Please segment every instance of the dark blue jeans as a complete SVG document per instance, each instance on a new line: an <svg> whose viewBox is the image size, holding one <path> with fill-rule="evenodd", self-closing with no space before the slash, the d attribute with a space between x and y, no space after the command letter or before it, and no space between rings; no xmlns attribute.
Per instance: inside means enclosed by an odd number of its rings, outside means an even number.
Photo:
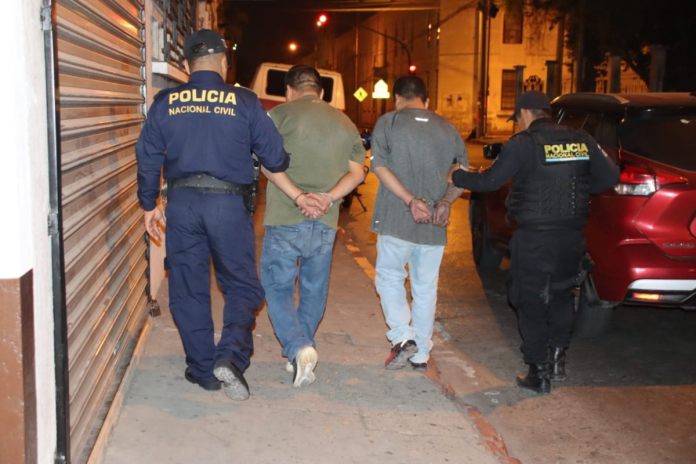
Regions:
<svg viewBox="0 0 696 464"><path fill-rule="evenodd" d="M315 346L314 335L323 316L327 300L329 276L336 230L318 221L307 220L299 224L279 226L266 226L262 252L260 269L261 281L265 291L268 311L275 333L282 346L282 355L292 360L300 349L306 346ZM298 302L295 305L295 284L297 280Z"/></svg>
<svg viewBox="0 0 696 464"><path fill-rule="evenodd" d="M237 195L202 192L183 188L170 191L166 213L167 219L167 233L166 244L169 279L170 310L179 331L185 351L187 364L196 378L203 380L214 380L213 371L214 363L221 359L231 360L242 372L248 368L253 348L252 328L255 322L255 313L263 299L263 292L256 273L254 230L251 219L243 204L242 197ZM210 285L210 261L212 257L218 284L224 296L223 324L221 338L216 346L214 342L214 330L211 312Z"/></svg>

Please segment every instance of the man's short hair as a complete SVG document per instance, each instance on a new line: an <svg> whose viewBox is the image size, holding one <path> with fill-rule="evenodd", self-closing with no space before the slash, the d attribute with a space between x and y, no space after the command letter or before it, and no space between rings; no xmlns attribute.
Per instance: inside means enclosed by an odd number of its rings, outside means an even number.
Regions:
<svg viewBox="0 0 696 464"><path fill-rule="evenodd" d="M316 69L310 66L301 64L293 66L289 69L285 76L285 85L297 90L306 90L310 89L314 91L318 94L322 91L321 77Z"/></svg>
<svg viewBox="0 0 696 464"><path fill-rule="evenodd" d="M419 98L424 104L428 97L427 89L423 80L415 76L404 76L399 78L398 78L394 84L393 91L395 95L398 95L408 100Z"/></svg>

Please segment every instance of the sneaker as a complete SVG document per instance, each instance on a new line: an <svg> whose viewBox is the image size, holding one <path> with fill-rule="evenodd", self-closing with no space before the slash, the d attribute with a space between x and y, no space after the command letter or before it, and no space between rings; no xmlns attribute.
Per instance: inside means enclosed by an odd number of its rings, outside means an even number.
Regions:
<svg viewBox="0 0 696 464"><path fill-rule="evenodd" d="M316 379L315 375L313 371L316 366L318 359L318 353L312 346L307 346L298 351L293 362L294 368L294 374L293 385L298 388L313 383Z"/></svg>
<svg viewBox="0 0 696 464"><path fill-rule="evenodd" d="M412 340L406 340L393 346L389 355L385 362L385 368L391 370L400 369L406 366L409 358L414 355L417 351L416 343Z"/></svg>
<svg viewBox="0 0 696 464"><path fill-rule="evenodd" d="M198 379L192 374L191 370L188 366L185 371L185 379L190 382L198 385L205 390L210 391L216 391L221 389L221 384L219 380L202 381Z"/></svg>
<svg viewBox="0 0 696 464"><path fill-rule="evenodd" d="M427 362L418 363L410 360L408 362L414 371L423 372L427 371Z"/></svg>
<svg viewBox="0 0 696 464"><path fill-rule="evenodd" d="M222 382L222 387L226 395L231 399L240 401L248 399L250 395L248 385L242 373L231 361L222 359L216 362L215 367L213 372L216 378Z"/></svg>
<svg viewBox="0 0 696 464"><path fill-rule="evenodd" d="M294 373L294 365L292 362L288 361L287 363L286 361L285 368L286 372L290 373Z"/></svg>

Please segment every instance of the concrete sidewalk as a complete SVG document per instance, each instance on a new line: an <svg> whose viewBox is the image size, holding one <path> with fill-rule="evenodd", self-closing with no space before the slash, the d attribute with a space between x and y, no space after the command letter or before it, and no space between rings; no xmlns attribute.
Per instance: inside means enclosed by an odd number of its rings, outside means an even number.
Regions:
<svg viewBox="0 0 696 464"><path fill-rule="evenodd" d="M152 320L151 330L125 389L123 404L108 441L104 460L106 464L135 463L435 463L441 462L486 464L499 462L486 449L467 415L446 398L439 387L422 374L410 370L388 371L382 367L390 347L384 335L386 327L371 280L359 266L341 238L337 238L327 311L317 335L318 364L316 383L301 389L293 388L265 309L260 312L254 334L255 352L246 375L251 391L251 399L241 402L230 401L222 392L207 392L184 380L184 356L178 334L169 314L165 285L158 299L162 307L162 316ZM213 304L216 327L220 326L222 299L218 289L213 289Z"/></svg>

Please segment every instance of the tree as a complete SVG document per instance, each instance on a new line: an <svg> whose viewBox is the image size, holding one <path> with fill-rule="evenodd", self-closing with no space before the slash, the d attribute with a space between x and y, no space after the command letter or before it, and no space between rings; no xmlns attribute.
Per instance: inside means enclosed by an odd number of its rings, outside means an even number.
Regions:
<svg viewBox="0 0 696 464"><path fill-rule="evenodd" d="M583 64L586 76L578 90L590 90L594 88L594 67L603 61L608 53L621 56L636 73L648 84L650 73L650 50L653 45L663 45L667 51L667 66L663 90L679 90L683 91L696 89L696 1L691 0L504 0L505 6L523 4L528 15L537 17L540 10L565 22L566 46L571 50L576 62Z"/></svg>

